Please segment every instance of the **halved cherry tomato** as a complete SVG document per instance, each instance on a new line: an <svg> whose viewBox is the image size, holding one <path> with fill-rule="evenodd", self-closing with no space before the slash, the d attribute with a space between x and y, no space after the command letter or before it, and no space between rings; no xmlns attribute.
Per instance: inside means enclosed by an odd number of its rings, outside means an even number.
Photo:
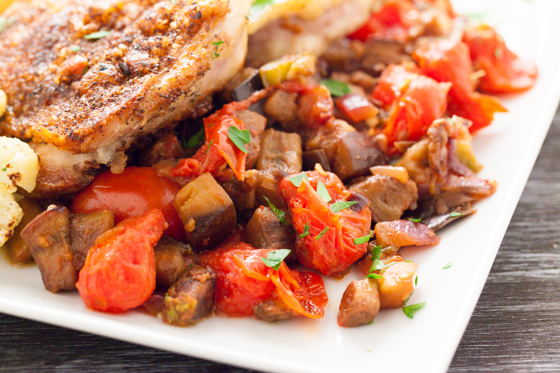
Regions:
<svg viewBox="0 0 560 373"><path fill-rule="evenodd" d="M175 209L173 203L175 196L180 189L179 185L168 179L159 176L152 168L144 167L128 167L120 174L114 174L109 171L104 172L97 176L91 184L76 196L72 204L72 213L88 213L101 210L113 210L115 217L115 224L127 218L138 216L156 208L162 211L169 226L164 233L169 236L181 241L185 240L185 234L183 226Z"/></svg>
<svg viewBox="0 0 560 373"><path fill-rule="evenodd" d="M355 94L350 94L337 98L335 101L336 106L341 110L355 123L357 123L373 117L377 115L379 111L374 105L361 95Z"/></svg>
<svg viewBox="0 0 560 373"><path fill-rule="evenodd" d="M479 26L466 29L463 35L463 41L468 45L473 63L475 68L485 70L485 75L480 78L479 90L490 93L502 93L517 92L525 90L533 86L536 80L537 74L537 67L533 62L520 59L517 55L508 49L503 38L501 38L493 28L487 25L479 25Z"/></svg>
<svg viewBox="0 0 560 373"><path fill-rule="evenodd" d="M106 312L119 313L141 305L150 297L155 288L156 277L155 262L153 247L161 237L166 225L164 216L160 210L154 209L141 216L125 219L114 228L106 232L96 240L96 244L89 251L84 266L79 274L79 280L76 286L84 302L88 308Z"/></svg>
<svg viewBox="0 0 560 373"><path fill-rule="evenodd" d="M330 209L335 202L347 202L352 198L352 194L347 190L336 175L328 172L323 175L316 171L306 173L309 181L303 179L298 188L290 180L293 176L287 177L281 180L279 187L291 210L295 229L298 235L304 234L307 230L308 235L298 238L296 253L299 260L306 267L319 270L323 275L328 275L345 270L366 252L366 244L355 244L354 239L365 236L369 233L371 224L371 214L367 206L345 208L338 212L334 212ZM324 184L332 200L328 203L317 193L317 187L319 180Z"/></svg>
<svg viewBox="0 0 560 373"><path fill-rule="evenodd" d="M253 308L261 302L272 299L279 299L284 302L286 306L296 313L311 318L321 318L324 313L324 307L328 301L321 276L310 272L290 270L283 262L277 271L266 266L262 260L273 250L263 249L256 249L250 245L239 240L239 236L234 237L227 240L216 250L204 252L199 256L202 264L211 267L217 274L215 306L218 311L230 316L248 316L253 315Z"/></svg>
<svg viewBox="0 0 560 373"><path fill-rule="evenodd" d="M420 70L414 63L410 62L411 63L405 63L398 65L389 65L383 72L376 87L372 93L373 98L381 102L384 106L388 106L394 103L401 95L410 80L416 76L421 74Z"/></svg>
<svg viewBox="0 0 560 373"><path fill-rule="evenodd" d="M459 115L474 122L469 129L472 133L489 125L492 121L495 112L503 112L507 111L501 104L498 98L477 93L471 77L473 70L468 46L461 41L445 40L439 40L414 50L413 57L419 65L421 70L428 76L440 82L452 82L449 92L449 99L448 112L453 115Z"/></svg>

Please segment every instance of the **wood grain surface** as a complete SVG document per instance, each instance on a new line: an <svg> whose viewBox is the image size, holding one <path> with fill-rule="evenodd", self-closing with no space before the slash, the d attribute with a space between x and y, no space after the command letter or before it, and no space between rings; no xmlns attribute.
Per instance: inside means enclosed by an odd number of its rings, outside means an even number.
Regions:
<svg viewBox="0 0 560 373"><path fill-rule="evenodd" d="M560 372L560 111L558 111L530 178L515 212L479 301L448 372ZM156 372L187 371L201 373L247 373L252 371L130 344L84 333L0 314L0 372L86 372L90 371L117 372Z"/></svg>

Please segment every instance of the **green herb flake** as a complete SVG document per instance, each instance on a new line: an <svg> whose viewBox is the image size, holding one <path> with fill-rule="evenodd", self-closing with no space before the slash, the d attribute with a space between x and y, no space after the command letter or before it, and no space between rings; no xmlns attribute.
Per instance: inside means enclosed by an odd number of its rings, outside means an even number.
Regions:
<svg viewBox="0 0 560 373"><path fill-rule="evenodd" d="M339 81L331 79L323 79L320 83L328 88L332 96L337 97L343 96L348 94L352 92L351 91L349 87L346 83Z"/></svg>
<svg viewBox="0 0 560 373"><path fill-rule="evenodd" d="M9 168L7 166L3 168L2 171L7 172L7 168Z"/></svg>
<svg viewBox="0 0 560 373"><path fill-rule="evenodd" d="M0 18L0 33L2 33L6 27L10 26L11 24L15 22L16 18L17 17L13 16L7 19L3 18Z"/></svg>
<svg viewBox="0 0 560 373"><path fill-rule="evenodd" d="M296 187L300 187L300 186L304 179L308 182L309 182L308 176L307 176L305 172L304 172L294 176L287 179Z"/></svg>
<svg viewBox="0 0 560 373"><path fill-rule="evenodd" d="M111 31L102 30L97 32L96 32L86 35L83 36L84 39L89 40L97 40L105 37L111 34Z"/></svg>
<svg viewBox="0 0 560 373"><path fill-rule="evenodd" d="M213 53L212 58L216 58L220 56L219 52L218 54L219 48L219 46L225 42L223 41L216 41L218 42L214 42L211 44L215 45L215 51Z"/></svg>
<svg viewBox="0 0 560 373"><path fill-rule="evenodd" d="M406 300L404 302L403 306L406 306L408 302L412 296L414 292L414 290L413 290Z"/></svg>
<svg viewBox="0 0 560 373"><path fill-rule="evenodd" d="M408 220L412 222L417 223L421 222L421 218L408 218Z"/></svg>
<svg viewBox="0 0 560 373"><path fill-rule="evenodd" d="M299 238L303 238L309 235L310 234L310 230L309 223L306 223L304 227L304 232L299 235Z"/></svg>
<svg viewBox="0 0 560 373"><path fill-rule="evenodd" d="M315 239L317 242L329 229L329 227L327 227L322 231L321 231L317 237Z"/></svg>
<svg viewBox="0 0 560 373"><path fill-rule="evenodd" d="M252 20L258 18L267 11L269 7L273 5L276 1L274 0L254 0L254 1L250 9L249 16L248 15L249 20Z"/></svg>
<svg viewBox="0 0 560 373"><path fill-rule="evenodd" d="M366 276L366 278L370 278L379 279L383 277L383 276L372 272L370 273Z"/></svg>
<svg viewBox="0 0 560 373"><path fill-rule="evenodd" d="M267 201L268 204L270 209L274 212L281 222L287 225L288 224L286 219L285 216L286 213L283 211L279 209L271 203L269 199L265 196L262 197Z"/></svg>
<svg viewBox="0 0 560 373"><path fill-rule="evenodd" d="M176 0L171 0L171 4L174 5L176 5Z"/></svg>
<svg viewBox="0 0 560 373"><path fill-rule="evenodd" d="M206 155L210 149L214 141L213 139L212 139L209 144L206 150L203 155Z"/></svg>
<svg viewBox="0 0 560 373"><path fill-rule="evenodd" d="M494 51L494 55L496 59L498 59L502 58L503 54L502 49L499 47L497 47Z"/></svg>
<svg viewBox="0 0 560 373"><path fill-rule="evenodd" d="M420 303L402 307L403 311L408 318L413 319L413 317L415 313L426 305L426 302L422 302L424 303Z"/></svg>
<svg viewBox="0 0 560 373"><path fill-rule="evenodd" d="M69 49L73 52L76 53L80 50L80 47L76 45L72 45Z"/></svg>
<svg viewBox="0 0 560 373"><path fill-rule="evenodd" d="M272 268L276 270L278 270L283 260L290 254L291 250L287 249L280 249L282 250L278 250L272 251L267 254L267 258L261 258L261 259L266 266Z"/></svg>
<svg viewBox="0 0 560 373"><path fill-rule="evenodd" d="M464 213L453 211L455 212L451 212L449 215L449 217L459 217L464 215Z"/></svg>
<svg viewBox="0 0 560 373"><path fill-rule="evenodd" d="M327 188L326 187L323 183L323 182L319 180L317 184L317 192L322 199L327 203L331 201L332 199L328 192Z"/></svg>
<svg viewBox="0 0 560 373"><path fill-rule="evenodd" d="M353 241L355 245L358 245L363 244L369 242L370 239L373 233L373 230L370 230L370 233L367 235L362 237L356 238L355 237L354 241Z"/></svg>
<svg viewBox="0 0 560 373"><path fill-rule="evenodd" d="M251 139L249 130L241 130L234 126L230 126L228 132L228 136L231 141L235 144L238 149L245 153L249 153L246 147L246 144L249 144Z"/></svg>
<svg viewBox="0 0 560 373"><path fill-rule="evenodd" d="M337 213L358 203L357 202L357 201L341 201L334 203L330 208L333 213Z"/></svg>
<svg viewBox="0 0 560 373"><path fill-rule="evenodd" d="M452 262L450 262L444 266L443 269L447 269L452 267Z"/></svg>
<svg viewBox="0 0 560 373"><path fill-rule="evenodd" d="M417 286L418 280L418 274L415 278L415 279L414 283L416 287Z"/></svg>
<svg viewBox="0 0 560 373"><path fill-rule="evenodd" d="M189 139L186 144L186 147L189 148L193 148L197 146L200 142L204 140L205 136L205 132L204 128L201 128L199 131L190 138Z"/></svg>

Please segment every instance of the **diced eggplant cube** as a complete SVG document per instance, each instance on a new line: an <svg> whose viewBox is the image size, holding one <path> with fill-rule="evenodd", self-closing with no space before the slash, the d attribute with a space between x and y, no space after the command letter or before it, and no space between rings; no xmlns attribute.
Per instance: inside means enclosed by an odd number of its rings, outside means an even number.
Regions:
<svg viewBox="0 0 560 373"><path fill-rule="evenodd" d="M283 171L289 174L299 173L302 169L302 144L301 137L296 133L288 133L271 129L265 130L261 143L261 150L258 156L256 168L259 170L276 169Z"/></svg>
<svg viewBox="0 0 560 373"><path fill-rule="evenodd" d="M75 284L78 280L78 276L72 262L73 256L70 248L69 231L69 210L65 207L59 206L55 206L40 214L22 230L21 236L30 250L34 260L37 264L44 284L47 289L52 292L56 292L60 290L72 290L76 289Z"/></svg>
<svg viewBox="0 0 560 373"><path fill-rule="evenodd" d="M317 149L313 150L309 150L302 153L302 171L310 171L315 170L315 165L320 164L324 171L328 171L332 171L331 170L328 158L324 150L322 149Z"/></svg>
<svg viewBox="0 0 560 373"><path fill-rule="evenodd" d="M36 217L40 214L43 210L39 202L26 198L22 198L18 203L22 209L24 214L20 224L16 227L12 236L5 244L10 261L14 264L22 264L27 263L33 260L32 254L24 240L21 237L21 231Z"/></svg>
<svg viewBox="0 0 560 373"><path fill-rule="evenodd" d="M282 302L278 300L268 300L255 305L253 309L254 315L257 319L267 322L272 323L289 320L295 316L295 313L290 309Z"/></svg>
<svg viewBox="0 0 560 373"><path fill-rule="evenodd" d="M70 217L70 229L69 234L74 267L77 271L81 270L85 262L89 249L94 246L96 238L108 230L114 228L114 215L113 211L105 210L84 214L75 214Z"/></svg>
<svg viewBox="0 0 560 373"><path fill-rule="evenodd" d="M352 281L344 292L339 309L338 318L338 325L345 327L355 327L367 324L372 322L380 309L380 297L377 285L374 280L367 279Z"/></svg>
<svg viewBox="0 0 560 373"><path fill-rule="evenodd" d="M256 210L243 231L243 240L256 248L270 249L277 250L286 249L294 251L296 237L293 226L282 223L276 214L269 208L264 206L260 206Z"/></svg>
<svg viewBox="0 0 560 373"><path fill-rule="evenodd" d="M232 200L222 187L217 183L213 176L209 173L205 173L183 187L178 193L175 198L174 203L175 208L182 222L185 229L187 243L192 246L194 250L201 251L209 248L220 242L230 234L235 227L236 221L236 212Z"/></svg>
<svg viewBox="0 0 560 373"><path fill-rule="evenodd" d="M254 167L261 150L261 140L267 124L267 119L263 116L255 112L248 110L243 110L234 114L235 117L243 122L245 126L250 132L250 142L247 147L248 153L246 159L246 169L250 169Z"/></svg>
<svg viewBox="0 0 560 373"><path fill-rule="evenodd" d="M192 325L206 317L212 312L214 301L214 297L216 282L216 274L212 269L203 267L194 265L183 273L177 282L170 287L164 300L164 309L160 315L164 322L174 325L181 326Z"/></svg>
<svg viewBox="0 0 560 373"><path fill-rule="evenodd" d="M387 159L384 153L378 149L373 138L366 133L356 132L349 132L341 136L337 144L335 156L331 165L334 173L338 175L342 180L371 173L368 168L376 165L387 164Z"/></svg>
<svg viewBox="0 0 560 373"><path fill-rule="evenodd" d="M154 252L156 268L156 283L161 286L168 287L175 283L188 266L198 262L198 257L189 246L181 242L175 240L165 235L163 235L154 248Z"/></svg>
<svg viewBox="0 0 560 373"><path fill-rule="evenodd" d="M297 132L299 125L299 121L297 112L298 110L297 100L298 96L297 93L290 93L283 90L278 90L268 98L264 106L264 113L274 122L279 122L283 130L290 132Z"/></svg>

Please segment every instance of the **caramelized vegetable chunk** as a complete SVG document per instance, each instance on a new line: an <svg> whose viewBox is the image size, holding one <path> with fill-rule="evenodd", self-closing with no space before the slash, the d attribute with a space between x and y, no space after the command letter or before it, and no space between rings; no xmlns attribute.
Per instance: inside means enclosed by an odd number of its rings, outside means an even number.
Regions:
<svg viewBox="0 0 560 373"><path fill-rule="evenodd" d="M236 212L232 200L225 191L216 181L210 173L205 173L194 180L181 189L175 198L174 204L185 229L187 243L188 243L196 250L202 250L213 246L228 236L235 227L236 221Z"/></svg>
<svg viewBox="0 0 560 373"><path fill-rule="evenodd" d="M175 283L184 271L190 266L198 262L198 257L189 246L181 242L175 240L167 236L163 235L154 248L154 252L156 268L156 284L163 286L168 287Z"/></svg>
<svg viewBox="0 0 560 373"><path fill-rule="evenodd" d="M214 305L214 297L216 282L216 274L211 268L194 265L182 274L180 278L170 287L164 300L164 309L160 315L164 322L174 325L181 326L192 325L206 317L211 313Z"/></svg>
<svg viewBox="0 0 560 373"><path fill-rule="evenodd" d="M302 154L302 171L311 171L315 169L315 164L320 164L324 171L331 171L329 161L325 152L323 149L316 149L314 150L304 151Z"/></svg>
<svg viewBox="0 0 560 373"><path fill-rule="evenodd" d="M292 132L297 130L299 121L297 113L298 108L297 101L298 94L294 92L287 92L282 90L278 90L269 97L265 104L264 109L267 116L274 122L278 122L285 131Z"/></svg>
<svg viewBox="0 0 560 373"><path fill-rule="evenodd" d="M71 249L73 256L73 263L74 267L77 271L81 270L83 266L90 248L94 246L96 238L106 231L114 227L115 224L113 211L103 210L87 214L75 214L70 217L70 235Z"/></svg>
<svg viewBox="0 0 560 373"><path fill-rule="evenodd" d="M125 219L114 228L106 232L96 240L96 245L89 250L84 266L80 272L77 287L86 306L91 309L105 312L118 313L140 306L149 299L155 288L156 279L155 262L153 248L168 225L161 210L154 209L141 216Z"/></svg>
<svg viewBox="0 0 560 373"><path fill-rule="evenodd" d="M5 244L10 261L14 264L23 264L33 260L32 254L27 245L21 236L21 231L36 217L44 210L38 202L25 198L17 202L23 211L23 217L20 223L16 227L12 236Z"/></svg>
<svg viewBox="0 0 560 373"><path fill-rule="evenodd" d="M394 264L388 266L382 273L382 277L378 279L380 302L381 308L400 308L413 292L413 279L418 267L415 263L402 261L399 261Z"/></svg>
<svg viewBox="0 0 560 373"><path fill-rule="evenodd" d="M51 206L48 210L40 214L27 225L21 233L21 236L30 250L34 260L38 265L44 285L49 291L54 292L61 290L73 290L76 288L75 284L78 278L77 273L72 263L73 256L70 248L69 231L69 212L66 207L58 206Z"/></svg>
<svg viewBox="0 0 560 373"><path fill-rule="evenodd" d="M242 121L244 125L250 132L250 142L247 147L246 169L250 169L254 167L261 150L261 139L267 123L267 119L263 116L250 110L242 110L235 113L234 117Z"/></svg>
<svg viewBox="0 0 560 373"><path fill-rule="evenodd" d="M295 246L295 232L292 227L280 221L279 217L269 208L264 206L260 206L255 211L252 217L247 224L243 232L243 237L244 241L257 248L278 250L285 249L293 250Z"/></svg>
<svg viewBox="0 0 560 373"><path fill-rule="evenodd" d="M440 243L440 238L429 228L425 225L420 223L415 223L408 220L394 220L396 221L381 222L376 224L374 230L377 243L384 247L389 246L401 247L415 245L434 245Z"/></svg>
<svg viewBox="0 0 560 373"><path fill-rule="evenodd" d="M263 302L256 305L253 309L254 315L258 319L267 322L272 323L289 320L298 315L285 305L282 301L276 300L268 300Z"/></svg>
<svg viewBox="0 0 560 373"><path fill-rule="evenodd" d="M332 165L333 172L339 176L343 180L361 175L368 174L370 167L387 163L386 157L382 151L378 149L373 138L366 133L356 132L346 132L339 140L337 144L336 151Z"/></svg>
<svg viewBox="0 0 560 373"><path fill-rule="evenodd" d="M273 169L277 169L285 172L289 174L298 173L302 171L302 144L300 136L296 133L287 133L275 130L271 128L265 131L261 144L262 149L258 156L256 168L260 170Z"/></svg>
<svg viewBox="0 0 560 373"><path fill-rule="evenodd" d="M345 327L355 327L370 323L372 323L380 308L380 296L377 284L372 280L366 278L359 281L355 280L350 283L344 293L340 304L338 316L338 325Z"/></svg>

